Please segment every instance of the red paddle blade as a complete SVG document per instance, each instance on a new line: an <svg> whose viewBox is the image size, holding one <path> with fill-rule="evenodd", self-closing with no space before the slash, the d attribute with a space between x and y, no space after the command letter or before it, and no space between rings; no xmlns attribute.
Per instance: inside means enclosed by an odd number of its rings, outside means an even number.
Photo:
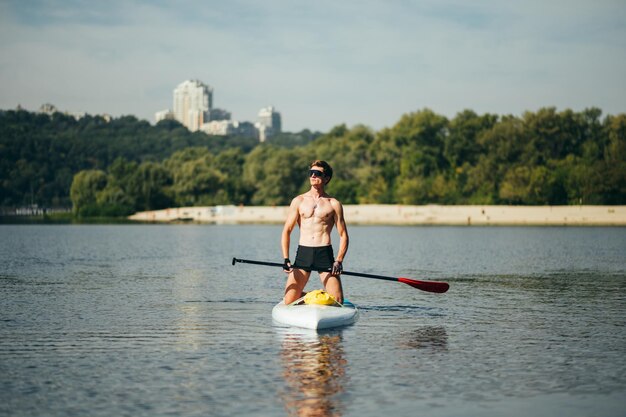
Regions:
<svg viewBox="0 0 626 417"><path fill-rule="evenodd" d="M406 278L399 277L398 281L406 284L418 289L429 292L438 293L445 293L449 288L449 284L444 282L428 281L422 281Z"/></svg>

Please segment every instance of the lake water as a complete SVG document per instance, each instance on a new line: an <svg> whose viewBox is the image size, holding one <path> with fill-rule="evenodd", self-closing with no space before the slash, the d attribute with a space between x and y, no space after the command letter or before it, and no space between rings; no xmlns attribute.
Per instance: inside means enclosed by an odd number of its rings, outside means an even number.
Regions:
<svg viewBox="0 0 626 417"><path fill-rule="evenodd" d="M448 294L426 293L400 283L345 276L345 296L360 307L361 315L356 325L329 332L300 331L272 326L271 309L283 294L284 274L277 268L239 264L231 266L232 257L280 262L280 226L141 225L0 225L0 416L381 416L626 416L626 228L390 227L350 227L351 245L344 266L346 270L450 282ZM313 277L307 289L319 288L319 280Z"/></svg>

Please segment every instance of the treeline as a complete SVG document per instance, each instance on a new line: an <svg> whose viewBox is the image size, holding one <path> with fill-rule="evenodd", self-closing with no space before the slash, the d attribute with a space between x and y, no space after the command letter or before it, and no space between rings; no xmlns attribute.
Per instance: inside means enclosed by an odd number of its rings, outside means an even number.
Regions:
<svg viewBox="0 0 626 417"><path fill-rule="evenodd" d="M153 126L130 115L108 121L98 116L87 116L77 120L71 116L60 113L50 115L19 110L15 111L0 111L0 207L21 207L34 204L44 207L70 207L72 203L70 196L70 187L75 175L83 170L98 170L107 171L114 168L113 163L117 158L138 166L145 162L153 162L159 164L177 151L191 147L203 147L216 154L226 149L238 148L247 153L259 143L252 138L209 136L201 132L191 132L176 121L166 120ZM277 141L292 144L306 144L321 134L304 131L296 134L286 133L274 139Z"/></svg>
<svg viewBox="0 0 626 417"><path fill-rule="evenodd" d="M578 112L545 108L518 116L479 115L468 110L448 119L427 109L405 115L393 126L376 132L364 126L348 127L341 125L322 135L305 132L284 135L265 145L241 138L210 137L201 133L191 133L174 121L153 126L133 118L123 118L107 123L97 118L77 121L61 115L52 117L23 112L4 112L0 133L2 186L0 193L4 205L24 203L30 193L44 202L66 201L69 195L78 215L122 215L137 211L177 206L227 204L264 205L288 204L292 197L308 188L308 163L314 159L325 159L333 165L336 174L327 190L346 204L370 203L427 204L526 204L530 205L593 204L626 204L626 114L602 116L601 110L593 108ZM13 122L10 129L5 121L8 117ZM48 194L47 187L56 191Z"/></svg>

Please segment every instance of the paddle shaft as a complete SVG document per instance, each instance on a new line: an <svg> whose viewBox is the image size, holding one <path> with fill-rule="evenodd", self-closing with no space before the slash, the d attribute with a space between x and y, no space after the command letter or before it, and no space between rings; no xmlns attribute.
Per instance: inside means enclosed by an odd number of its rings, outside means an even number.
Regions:
<svg viewBox="0 0 626 417"><path fill-rule="evenodd" d="M397 281L398 278L389 277L385 276L371 274L352 272L346 271L342 271L341 275L360 276L369 278L380 279L384 280ZM267 262L251 260L247 260L243 259L233 258L232 265L235 265L235 263L245 263L258 265L279 267L283 267L283 264L271 262ZM309 270L308 268L298 268L300 269ZM329 269L323 272L330 272L331 270Z"/></svg>
<svg viewBox="0 0 626 417"><path fill-rule="evenodd" d="M450 288L448 284L444 282L428 281L422 281L405 278L399 278L380 275L355 272L343 271L340 275L356 276L381 280L401 282L424 291L440 293L446 292ZM269 262L232 258L232 266L236 263L243 263L267 266L279 267L283 268L283 264L273 262ZM308 268L298 268L300 269L309 270ZM331 272L328 270L324 272Z"/></svg>

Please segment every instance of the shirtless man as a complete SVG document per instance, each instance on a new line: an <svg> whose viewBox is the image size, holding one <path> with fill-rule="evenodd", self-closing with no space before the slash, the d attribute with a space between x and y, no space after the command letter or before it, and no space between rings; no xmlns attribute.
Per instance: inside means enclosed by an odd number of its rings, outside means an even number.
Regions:
<svg viewBox="0 0 626 417"><path fill-rule="evenodd" d="M310 165L309 178L311 188L308 192L298 196L292 200L282 234L281 244L284 261L283 269L288 275L285 290L284 303L289 304L301 297L312 270L318 271L325 290L339 302L343 304L343 292L340 276L343 269L342 263L348 249L349 239L343 213L343 207L339 201L325 193L324 188L331 180L333 172L328 162L317 160ZM291 233L297 223L300 228L300 239L295 261L292 266L289 258L290 240ZM340 240L340 247L335 260L331 243L331 230L336 225Z"/></svg>

